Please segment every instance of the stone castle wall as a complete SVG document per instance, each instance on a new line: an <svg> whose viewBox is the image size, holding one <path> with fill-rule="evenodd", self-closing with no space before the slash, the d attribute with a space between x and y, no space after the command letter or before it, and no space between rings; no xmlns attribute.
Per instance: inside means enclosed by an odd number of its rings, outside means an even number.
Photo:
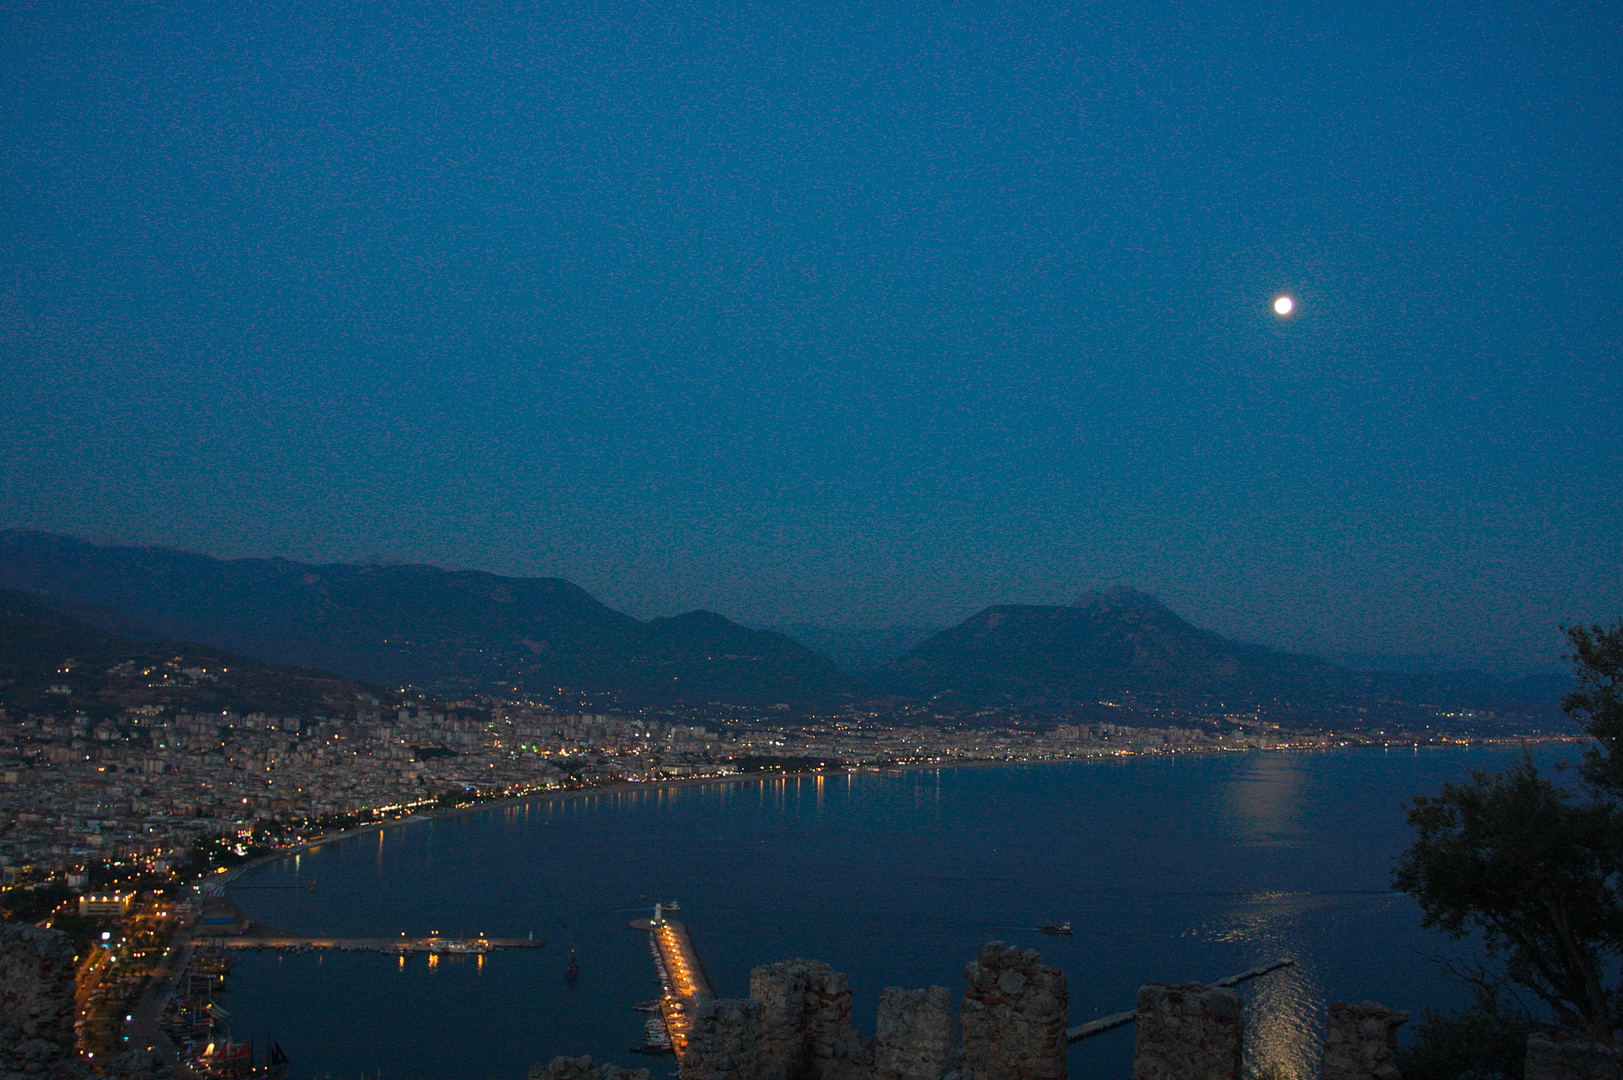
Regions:
<svg viewBox="0 0 1623 1080"><path fill-rule="evenodd" d="M967 1080L1062 1080L1067 1075L1066 1042L1068 991L1064 972L1043 965L1037 951L991 942L966 968L966 987L961 1008L963 1066Z"/></svg>
<svg viewBox="0 0 1623 1080"><path fill-rule="evenodd" d="M854 1032L851 1022L851 992L845 975L823 962L797 959L759 967L751 971L750 998L761 1003L761 1080L866 1080L871 1075L872 1051Z"/></svg>
<svg viewBox="0 0 1623 1080"><path fill-rule="evenodd" d="M1354 1005L1336 1002L1331 1004L1322 1061L1322 1080L1400 1080L1395 1058L1397 1043L1397 1029L1409 1019L1409 1014L1370 1001Z"/></svg>
<svg viewBox="0 0 1623 1080"><path fill-rule="evenodd" d="M752 999L720 999L703 1003L696 1011L681 1067L682 1080L762 1080L762 1003Z"/></svg>
<svg viewBox="0 0 1623 1080"><path fill-rule="evenodd" d="M1242 1000L1233 990L1212 989L1200 984L1179 985L1152 983L1141 987L1138 994L1133 1080L1240 1080L1242 1060Z"/></svg>
<svg viewBox="0 0 1623 1080"><path fill-rule="evenodd" d="M880 999L874 1040L858 1036L851 1024L851 991L845 976L823 962L799 959L758 967L751 973L750 998L706 1001L696 1011L679 1073L684 1080L1062 1080L1067 1076L1068 990L1065 973L1045 965L1036 951L991 941L965 969L966 985L955 1017L949 990L886 988ZM1199 985L1150 983L1138 990L1133 1080L1242 1080L1243 1001L1233 990ZM1395 1066L1396 1031L1409 1015L1368 1001L1357 1005L1333 1003L1325 1041L1322 1080L1401 1080ZM1623 1052L1547 1042L1529 1044L1527 1080L1623 1080ZM645 1080L648 1071L623 1071L585 1059L560 1058L531 1070L530 1080Z"/></svg>
<svg viewBox="0 0 1623 1080"><path fill-rule="evenodd" d="M648 1069L622 1070L610 1064L597 1064L588 1056L573 1059L559 1056L546 1065L535 1065L530 1068L526 1080L652 1080Z"/></svg>
<svg viewBox="0 0 1623 1080"><path fill-rule="evenodd" d="M896 987L887 988L882 994L878 1009L873 1074L874 1080L937 1080L957 1067L960 1061L958 1020L953 1011L950 992L945 987L933 986L926 990L908 990Z"/></svg>
<svg viewBox="0 0 1623 1080"><path fill-rule="evenodd" d="M65 934L25 924L0 925L0 1076L81 1076L88 1071L77 1055L74 1022L75 949Z"/></svg>
<svg viewBox="0 0 1623 1080"><path fill-rule="evenodd" d="M1554 1039L1544 1034L1536 1032L1529 1037L1525 1062L1524 1080L1623 1080L1623 1049L1611 1047L1581 1039Z"/></svg>

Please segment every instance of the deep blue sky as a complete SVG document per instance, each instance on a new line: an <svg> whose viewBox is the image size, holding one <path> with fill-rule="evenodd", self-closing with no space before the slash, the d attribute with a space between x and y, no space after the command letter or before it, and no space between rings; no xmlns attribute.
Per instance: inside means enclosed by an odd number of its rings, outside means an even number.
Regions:
<svg viewBox="0 0 1623 1080"><path fill-rule="evenodd" d="M703 605L752 623L945 624L992 602L1062 602L1087 587L1136 584L1214 630L1323 653L1403 652L1535 662L1560 651L1556 624L1623 614L1623 391L1619 391L1620 9L1616 4L707 4L12 4L0 14L0 524L167 544L223 555L406 559L567 578L644 617ZM1268 307L1286 289L1302 304L1288 321Z"/></svg>

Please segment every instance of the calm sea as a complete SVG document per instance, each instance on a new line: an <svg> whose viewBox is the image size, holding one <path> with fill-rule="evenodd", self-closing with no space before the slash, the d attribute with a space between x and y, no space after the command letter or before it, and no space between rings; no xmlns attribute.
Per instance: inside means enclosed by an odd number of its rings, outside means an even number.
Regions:
<svg viewBox="0 0 1623 1080"><path fill-rule="evenodd" d="M299 1080L520 1080L531 1063L581 1053L673 1076L671 1059L636 1056L644 1016L631 1008L657 991L645 936L626 927L660 899L677 899L718 994L744 997L752 966L795 957L823 959L850 976L857 1029L870 1034L883 987L943 985L959 993L965 963L992 938L1035 948L1068 974L1072 1024L1133 1007L1136 986L1147 981L1207 981L1288 955L1298 964L1247 987L1249 1060L1309 1077L1328 1001L1374 999L1399 1008L1454 1006L1464 998L1423 956L1460 948L1419 927L1414 902L1389 892L1388 867L1409 839L1402 815L1408 796L1510 761L1517 750L1458 748L1204 755L807 777L561 797L363 834L258 869L243 884L319 883L313 891L244 890L235 895L250 916L292 933L535 936L547 947L428 962L369 954L248 955L233 969L227 1005L238 1039L274 1035L294 1059ZM1131 1027L1072 1047L1072 1076L1121 1078L1130 1074ZM1071 920L1075 936L1058 940L1035 929L1045 921ZM579 979L563 977L569 950L579 953ZM1543 749L1544 761L1573 753Z"/></svg>

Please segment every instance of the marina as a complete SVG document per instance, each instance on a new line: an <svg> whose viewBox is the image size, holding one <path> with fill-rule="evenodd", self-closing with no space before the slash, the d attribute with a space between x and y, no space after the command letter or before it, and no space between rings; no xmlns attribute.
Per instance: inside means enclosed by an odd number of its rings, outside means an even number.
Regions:
<svg viewBox="0 0 1623 1080"><path fill-rule="evenodd" d="M683 923L666 917L664 904L656 904L653 919L635 920L629 925L634 929L649 932L651 953L662 992L655 1004L659 1014L646 1022L647 1040L643 1052L673 1052L680 1063L685 1053L694 1015L701 1004L713 998L714 994L687 929Z"/></svg>

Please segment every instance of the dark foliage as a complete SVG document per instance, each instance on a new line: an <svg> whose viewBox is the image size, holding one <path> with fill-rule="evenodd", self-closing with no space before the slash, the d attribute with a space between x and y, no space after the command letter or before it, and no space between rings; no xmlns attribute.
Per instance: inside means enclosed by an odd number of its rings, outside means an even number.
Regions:
<svg viewBox="0 0 1623 1080"><path fill-rule="evenodd" d="M1480 993L1474 1007L1452 1012L1425 1010L1413 1042L1397 1051L1397 1067L1404 1080L1523 1080L1527 1037L1535 1027L1527 1016L1507 1007L1498 993Z"/></svg>
<svg viewBox="0 0 1623 1080"><path fill-rule="evenodd" d="M1581 724L1595 740L1595 745L1586 753L1582 767L1584 779L1594 789L1615 798L1623 796L1623 724L1623 618L1610 628L1595 625L1570 627L1567 631L1574 650L1571 656L1577 670L1577 688L1563 699L1563 709Z"/></svg>
<svg viewBox="0 0 1623 1080"><path fill-rule="evenodd" d="M1489 954L1503 959L1509 978L1533 991L1564 1024L1610 1040L1609 1004L1603 979L1623 937L1623 904L1617 890L1613 819L1610 808L1577 800L1525 763L1499 774L1475 773L1467 784L1445 784L1438 797L1417 796L1407 819L1416 832L1416 842L1398 859L1393 877L1396 887L1415 896L1424 914L1424 923L1458 938L1478 931Z"/></svg>
<svg viewBox="0 0 1623 1080"><path fill-rule="evenodd" d="M75 895L61 881L54 881L37 887L22 887L6 890L0 897L0 919L7 921L38 922Z"/></svg>
<svg viewBox="0 0 1623 1080"><path fill-rule="evenodd" d="M1417 837L1394 866L1394 886L1415 896L1427 924L1458 938L1478 932L1488 955L1503 964L1503 979L1532 992L1559 1025L1611 1045L1618 997L1618 958L1623 952L1623 811L1618 750L1623 729L1618 703L1619 675L1623 670L1623 624L1569 629L1579 688L1562 705L1595 740L1585 756L1578 787L1563 787L1539 773L1528 754L1517 767L1495 774L1476 772L1467 784L1445 784L1438 796L1417 796L1407 818Z"/></svg>

